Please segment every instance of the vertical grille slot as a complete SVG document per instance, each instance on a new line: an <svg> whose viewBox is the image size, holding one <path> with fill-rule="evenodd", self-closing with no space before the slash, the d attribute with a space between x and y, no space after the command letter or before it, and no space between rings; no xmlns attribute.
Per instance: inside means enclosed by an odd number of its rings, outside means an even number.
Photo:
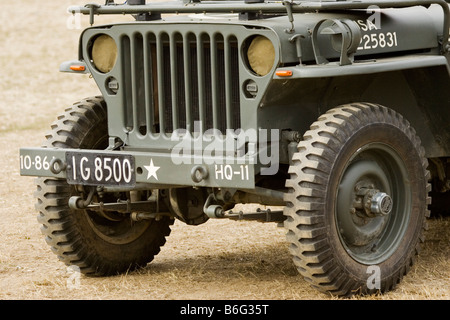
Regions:
<svg viewBox="0 0 450 320"><path fill-rule="evenodd" d="M144 62L143 37L139 34L134 34L131 38L127 36L122 37L122 44L123 52L122 56L124 69L124 81L123 81L125 93L124 97L125 113L125 126L128 132L135 128L137 128L140 132L145 134L146 121L145 94L145 81L146 81L144 69L145 61Z"/></svg>
<svg viewBox="0 0 450 320"><path fill-rule="evenodd" d="M193 67L196 72L195 67L191 65L192 56L196 54L196 52L191 52L196 50L195 46L191 44L194 43L195 45L195 36L190 32L183 40L183 61L184 69L183 67L184 75L184 89L185 115L185 128L189 131L193 131L193 106L192 87L192 83L196 81L192 77Z"/></svg>
<svg viewBox="0 0 450 320"><path fill-rule="evenodd" d="M159 115L158 101L157 78L157 73L156 56L157 52L156 47L156 43L154 35L150 34L143 39L145 39L143 47L144 63L144 86L147 90L147 94L145 96L145 114L146 116L145 121L146 125L145 128L149 133L153 133L157 132L156 124L158 123ZM140 134L145 134L142 129Z"/></svg>
<svg viewBox="0 0 450 320"><path fill-rule="evenodd" d="M164 63L165 50L164 49L164 42L168 43L167 42L167 34L156 37L156 45L157 53L156 57L157 73L157 79L158 101L159 124L158 133L166 131L165 103L166 99L165 80L166 70L169 69Z"/></svg>
<svg viewBox="0 0 450 320"><path fill-rule="evenodd" d="M124 35L121 41L122 72L123 76L121 83L123 93L125 128L142 136L149 135L169 134L178 129L203 132L209 129L219 129L224 135L227 129L240 129L240 112L238 58L238 42L236 37L224 35L220 33L186 33L178 32L170 32Z"/></svg>

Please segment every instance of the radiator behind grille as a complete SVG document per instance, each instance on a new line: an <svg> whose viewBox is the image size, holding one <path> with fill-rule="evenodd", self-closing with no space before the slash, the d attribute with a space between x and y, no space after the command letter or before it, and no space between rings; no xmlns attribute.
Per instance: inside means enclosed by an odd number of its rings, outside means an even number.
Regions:
<svg viewBox="0 0 450 320"><path fill-rule="evenodd" d="M124 114L126 131L135 131L142 135L150 134L154 135L170 133L178 129L185 129L191 132L198 131L204 132L209 129L217 129L224 133L226 129L240 129L239 75L238 70L238 42L234 36L225 36L221 34L189 33L173 32L175 33L155 33L123 35L121 39L122 78L121 84L124 94Z"/></svg>

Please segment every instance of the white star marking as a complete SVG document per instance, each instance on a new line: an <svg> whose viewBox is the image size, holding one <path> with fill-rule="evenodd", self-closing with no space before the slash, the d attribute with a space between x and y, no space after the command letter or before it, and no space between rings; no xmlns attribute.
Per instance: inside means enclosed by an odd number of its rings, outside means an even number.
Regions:
<svg viewBox="0 0 450 320"><path fill-rule="evenodd" d="M152 158L150 161L150 165L146 166L143 166L148 170L148 174L147 179L151 179L149 178L154 177L157 181L158 179L156 172L160 169L160 167L154 166Z"/></svg>

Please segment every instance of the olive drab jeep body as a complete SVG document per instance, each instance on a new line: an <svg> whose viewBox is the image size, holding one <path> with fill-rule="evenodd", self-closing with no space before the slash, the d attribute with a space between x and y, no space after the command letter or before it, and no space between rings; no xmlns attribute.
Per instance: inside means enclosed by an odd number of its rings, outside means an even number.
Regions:
<svg viewBox="0 0 450 320"><path fill-rule="evenodd" d="M293 260L300 273L317 289L337 295L390 291L409 270L418 251L429 212L432 194L443 194L450 189L448 176L450 149L449 5L443 0L327 1L209 1L191 0L164 2L130 0L121 5L113 1L70 8L70 13L88 15L91 26L82 31L77 59L60 64L62 72L91 75L103 95L84 99L64 111L52 126L42 147L20 148L21 175L37 176L36 205L47 243L66 265L78 265L84 274L107 275L147 265L161 249L175 219L194 226L218 218L243 219L284 223ZM134 21L95 26L95 17L107 15L133 15ZM256 203L272 208L249 212L232 210L237 204ZM378 280L369 279L375 269Z"/></svg>

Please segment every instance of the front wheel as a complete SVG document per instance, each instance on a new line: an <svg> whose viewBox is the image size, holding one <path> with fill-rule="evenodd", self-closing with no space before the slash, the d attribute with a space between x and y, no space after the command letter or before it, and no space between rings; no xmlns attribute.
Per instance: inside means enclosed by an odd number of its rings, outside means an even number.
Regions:
<svg viewBox="0 0 450 320"><path fill-rule="evenodd" d="M423 236L428 210L430 185L426 159L418 137L407 121L394 111L378 105L360 103L341 106L331 110L319 118L304 135L304 140L300 142L289 172L291 176L286 184L290 191L286 196L285 223L291 253L300 273L315 287L321 291L337 295L363 294L391 290L409 270L413 263Z"/></svg>
<svg viewBox="0 0 450 320"><path fill-rule="evenodd" d="M71 197L83 195L83 186L69 185L65 179L43 178L38 178L36 195L37 199L36 207L39 212L38 221L43 224L41 229L53 251L66 265L70 266L74 265L79 267L82 273L90 275L110 275L128 271L147 264L159 253L160 247L164 245L167 237L170 233L170 225L174 223L169 217L133 222L130 217L117 214L111 219L89 210L74 210L69 207L68 202ZM81 101L66 110L53 125L43 147L52 148L66 148L103 150L108 147L107 117L105 101L100 96Z"/></svg>

